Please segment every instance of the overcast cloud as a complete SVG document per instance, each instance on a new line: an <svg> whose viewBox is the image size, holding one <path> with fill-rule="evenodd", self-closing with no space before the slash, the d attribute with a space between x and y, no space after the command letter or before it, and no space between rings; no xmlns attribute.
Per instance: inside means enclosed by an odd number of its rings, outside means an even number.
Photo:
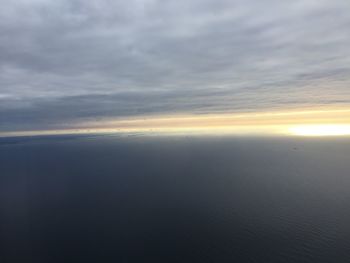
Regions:
<svg viewBox="0 0 350 263"><path fill-rule="evenodd" d="M302 0L296 1L264 0L179 0L175 1L137 0L120 1L112 0L0 0L0 131L68 128L73 123L106 118L123 118L131 116L169 114L200 114L283 109L287 107L324 106L348 105L350 101L350 0Z"/></svg>

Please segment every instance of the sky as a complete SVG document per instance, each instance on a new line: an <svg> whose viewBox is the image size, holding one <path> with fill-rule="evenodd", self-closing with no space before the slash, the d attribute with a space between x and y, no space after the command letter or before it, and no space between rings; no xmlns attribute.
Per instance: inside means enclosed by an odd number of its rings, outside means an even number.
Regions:
<svg viewBox="0 0 350 263"><path fill-rule="evenodd" d="M231 121L241 115L244 120L264 114L284 113L285 120L296 118L302 112L306 112L301 124L307 124L316 118L310 111L316 112L318 124L326 123L349 124L350 82L350 0L298 0L294 1L266 0L130 0L126 1L112 0L0 0L0 133L35 131L107 128L128 128L125 122L139 120L138 127L152 127L151 123L166 119L162 126L176 126L187 118L195 118L201 127L208 127L208 117L221 118L220 127L226 123L246 125L246 121L241 122ZM264 115L265 124L274 125L282 122L273 123ZM297 114L291 117L290 112Z"/></svg>

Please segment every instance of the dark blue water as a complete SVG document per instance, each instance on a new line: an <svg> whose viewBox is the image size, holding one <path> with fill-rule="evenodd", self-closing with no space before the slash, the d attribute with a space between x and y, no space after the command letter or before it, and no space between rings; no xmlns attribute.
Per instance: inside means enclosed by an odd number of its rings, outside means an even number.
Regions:
<svg viewBox="0 0 350 263"><path fill-rule="evenodd" d="M294 138L228 138L172 137L154 138L105 136L97 137L53 137L35 138L9 138L0 140L0 262L33 262L37 263L64 262L238 262L350 262L350 142L348 138L318 139Z"/></svg>

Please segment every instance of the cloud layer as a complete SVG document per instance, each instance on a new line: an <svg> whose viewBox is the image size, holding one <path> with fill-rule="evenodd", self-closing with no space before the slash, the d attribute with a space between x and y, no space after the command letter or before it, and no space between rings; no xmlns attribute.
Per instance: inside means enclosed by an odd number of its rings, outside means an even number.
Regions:
<svg viewBox="0 0 350 263"><path fill-rule="evenodd" d="M102 0L20 0L10 1L0 0L0 131L51 129L67 128L76 123L107 118L124 118L132 116L153 115L223 113L305 107L332 106L342 106L350 103L350 2L346 0L301 0L297 1L253 0L199 0L167 1L145 0L114 1Z"/></svg>

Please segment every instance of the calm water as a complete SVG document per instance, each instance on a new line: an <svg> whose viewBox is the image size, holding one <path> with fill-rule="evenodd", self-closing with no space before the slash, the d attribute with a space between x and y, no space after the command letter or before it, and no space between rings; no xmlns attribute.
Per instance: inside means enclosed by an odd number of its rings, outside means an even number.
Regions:
<svg viewBox="0 0 350 263"><path fill-rule="evenodd" d="M103 136L97 137L53 137L10 139L0 139L0 262L33 262L37 263L64 262L238 262L350 262L350 142L349 138L317 139L296 138L292 139L270 138L215 138L183 137L155 138Z"/></svg>

